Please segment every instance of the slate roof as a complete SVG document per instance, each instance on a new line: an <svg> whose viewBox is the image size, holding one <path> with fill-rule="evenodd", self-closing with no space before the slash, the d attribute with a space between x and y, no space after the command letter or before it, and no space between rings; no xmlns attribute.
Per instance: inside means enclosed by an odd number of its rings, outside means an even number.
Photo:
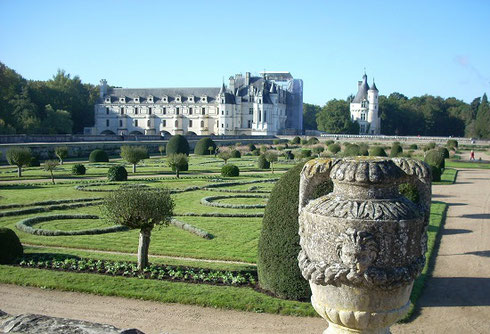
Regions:
<svg viewBox="0 0 490 334"><path fill-rule="evenodd" d="M362 100L367 99L367 95L368 91L370 88L367 82L367 76L365 73L362 78L363 78L363 81L361 83L358 88L358 91L355 97L352 102L353 103L361 103Z"/></svg>
<svg viewBox="0 0 490 334"><path fill-rule="evenodd" d="M370 89L371 90L373 90L378 91L378 90L373 80L373 83Z"/></svg>
<svg viewBox="0 0 490 334"><path fill-rule="evenodd" d="M214 101L220 90L220 87L210 87L206 88L135 88L109 88L106 96L110 96L112 101L117 101L121 97L127 97L131 99L136 97L140 97L140 102L142 103L146 102L148 96L153 96L154 103L161 101L164 96L168 96L168 102L174 101L176 96L181 96L181 100L183 103L188 102L188 97L193 96L196 103L200 101L200 96L207 96L208 103Z"/></svg>

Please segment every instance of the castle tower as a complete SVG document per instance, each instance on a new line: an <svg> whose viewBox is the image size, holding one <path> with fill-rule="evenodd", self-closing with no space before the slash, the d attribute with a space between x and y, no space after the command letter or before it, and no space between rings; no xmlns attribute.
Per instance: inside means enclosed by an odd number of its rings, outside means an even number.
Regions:
<svg viewBox="0 0 490 334"><path fill-rule="evenodd" d="M363 80L358 82L358 92L350 104L350 108L351 120L359 123L359 134L369 134L373 135L380 134L380 120L378 112L378 90L374 82L372 87L368 86L366 73L362 78Z"/></svg>
<svg viewBox="0 0 490 334"><path fill-rule="evenodd" d="M378 90L375 84L373 78L373 83L368 92L368 109L367 120L370 125L368 132L370 134L380 134L380 121L378 113Z"/></svg>

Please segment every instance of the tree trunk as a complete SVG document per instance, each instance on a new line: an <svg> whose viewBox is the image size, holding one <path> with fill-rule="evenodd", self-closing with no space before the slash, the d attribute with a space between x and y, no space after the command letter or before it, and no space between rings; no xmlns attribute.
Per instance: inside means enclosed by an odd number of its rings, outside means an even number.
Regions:
<svg viewBox="0 0 490 334"><path fill-rule="evenodd" d="M133 164L133 173L136 173L136 164Z"/></svg>
<svg viewBox="0 0 490 334"><path fill-rule="evenodd" d="M271 165L272 175L274 172L274 163L271 163Z"/></svg>
<svg viewBox="0 0 490 334"><path fill-rule="evenodd" d="M19 178L22 177L22 167L20 166L18 166L18 176Z"/></svg>
<svg viewBox="0 0 490 334"><path fill-rule="evenodd" d="M148 267L148 254L149 246L150 242L151 230L150 228L145 228L140 230L139 242L138 251L138 270L143 270L147 265Z"/></svg>
<svg viewBox="0 0 490 334"><path fill-rule="evenodd" d="M60 159L60 165L63 165L63 161L64 160Z"/></svg>
<svg viewBox="0 0 490 334"><path fill-rule="evenodd" d="M55 183L53 171L50 171L52 182L54 185Z"/></svg>
<svg viewBox="0 0 490 334"><path fill-rule="evenodd" d="M179 178L180 178L179 174L179 170L180 169L176 168L176 177Z"/></svg>

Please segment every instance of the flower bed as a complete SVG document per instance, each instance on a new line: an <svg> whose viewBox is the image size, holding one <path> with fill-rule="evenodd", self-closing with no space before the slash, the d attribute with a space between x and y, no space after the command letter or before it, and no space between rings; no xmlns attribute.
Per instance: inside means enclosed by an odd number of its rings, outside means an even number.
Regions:
<svg viewBox="0 0 490 334"><path fill-rule="evenodd" d="M22 267L44 269L73 272L103 274L113 276L117 276L134 277L142 279L151 279L176 281L192 283L220 285L239 286L255 286L257 279L256 272L250 271L223 271L179 266L151 265L139 272L136 263L128 262L118 262L79 258L73 258L63 259L59 256L25 255L18 264Z"/></svg>

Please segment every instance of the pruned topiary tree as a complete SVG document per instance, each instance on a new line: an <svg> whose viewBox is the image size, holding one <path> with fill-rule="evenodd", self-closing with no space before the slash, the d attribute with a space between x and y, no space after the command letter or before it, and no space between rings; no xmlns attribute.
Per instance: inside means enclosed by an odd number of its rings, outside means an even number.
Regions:
<svg viewBox="0 0 490 334"><path fill-rule="evenodd" d="M381 147L379 146L373 146L369 151L369 156L387 157L386 151Z"/></svg>
<svg viewBox="0 0 490 334"><path fill-rule="evenodd" d="M58 165L60 163L56 160L48 160L44 162L44 170L50 172L51 179L53 184L55 184L54 175L54 171Z"/></svg>
<svg viewBox="0 0 490 334"><path fill-rule="evenodd" d="M29 148L21 147L14 147L7 150L6 157L9 164L17 166L19 179L22 175L22 168L23 166L27 166L31 161L32 156L31 151Z"/></svg>
<svg viewBox="0 0 490 334"><path fill-rule="evenodd" d="M221 169L221 175L224 177L238 177L239 175L239 169L236 165L230 164L225 164Z"/></svg>
<svg viewBox="0 0 490 334"><path fill-rule="evenodd" d="M167 162L168 164L175 173L177 178L180 178L180 172L183 171L187 171L188 169L188 156L185 154L181 153L175 154L169 154L167 157Z"/></svg>
<svg viewBox="0 0 490 334"><path fill-rule="evenodd" d="M265 159L269 162L272 174L273 172L274 174L274 163L278 161L278 156L277 152L273 151L268 151L264 153L264 155Z"/></svg>
<svg viewBox="0 0 490 334"><path fill-rule="evenodd" d="M166 146L166 151L167 155L173 154L177 154L181 153L182 154L189 155L189 144L187 140L184 136L180 135L175 135L170 138L170 139Z"/></svg>
<svg viewBox="0 0 490 334"><path fill-rule="evenodd" d="M115 166L111 166L108 170L108 181L127 181L127 178L128 174L124 166L120 165L113 165Z"/></svg>
<svg viewBox="0 0 490 334"><path fill-rule="evenodd" d="M23 247L18 237L14 231L8 228L1 227L0 230L0 264L11 264L15 262L15 260L23 255Z"/></svg>
<svg viewBox="0 0 490 334"><path fill-rule="evenodd" d="M101 162L108 162L109 160L109 158L107 154L104 150L98 149L96 149L92 151L89 156L89 161L90 163Z"/></svg>
<svg viewBox="0 0 490 334"><path fill-rule="evenodd" d="M259 157L257 162L259 170L260 169L268 169L270 168L270 164L265 157L264 153L263 155L262 153Z"/></svg>
<svg viewBox="0 0 490 334"><path fill-rule="evenodd" d="M297 258L300 250L298 230L299 229L298 218L299 190L300 173L305 163L299 163L283 175L275 185L272 191L263 217L261 233L259 238L257 268L260 287L279 297L297 300L307 300L311 295L309 284L302 276L298 264ZM318 197L328 193L333 189L330 181L318 187L314 197Z"/></svg>
<svg viewBox="0 0 490 334"><path fill-rule="evenodd" d="M132 229L139 229L140 231L138 250L138 270L143 270L148 264L148 255L151 233L155 225L168 225L173 213L175 205L167 189L160 188L150 191L137 188L130 189L122 187L116 191L112 192L104 199L104 210L107 218L116 224L122 225Z"/></svg>
<svg viewBox="0 0 490 334"><path fill-rule="evenodd" d="M206 138L201 138L196 144L195 148L194 149L194 154L199 155L212 155L216 147L216 143L210 138L208 137L204 137ZM212 148L212 149L209 148L213 147Z"/></svg>
<svg viewBox="0 0 490 334"><path fill-rule="evenodd" d="M218 153L218 157L223 160L224 160L225 165L226 164L228 160L232 158L232 155L230 150L223 150Z"/></svg>
<svg viewBox="0 0 490 334"><path fill-rule="evenodd" d="M145 159L148 158L148 152L146 147L142 146L135 146L123 145L125 146L121 146L121 154L120 152L121 158L122 158L129 163L133 165L133 173L137 172L136 171L136 166L140 161Z"/></svg>
<svg viewBox="0 0 490 334"><path fill-rule="evenodd" d="M328 150L333 154L335 154L341 151L341 146L337 143L333 143L329 145L328 146Z"/></svg>
<svg viewBox="0 0 490 334"><path fill-rule="evenodd" d="M400 156L400 155L403 151L403 149L400 143L398 142L394 142L392 145L390 152L390 157L396 157Z"/></svg>
<svg viewBox="0 0 490 334"><path fill-rule="evenodd" d="M63 165L63 161L67 156L68 158L68 147L64 146L59 146L61 147L56 147L54 151L56 156L57 156L59 160L59 164L62 165Z"/></svg>

